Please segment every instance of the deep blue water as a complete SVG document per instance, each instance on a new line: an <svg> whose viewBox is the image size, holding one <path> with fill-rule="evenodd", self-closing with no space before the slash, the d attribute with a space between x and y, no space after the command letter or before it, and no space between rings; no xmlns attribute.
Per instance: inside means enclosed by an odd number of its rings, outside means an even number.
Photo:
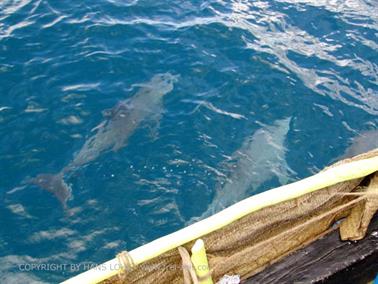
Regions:
<svg viewBox="0 0 378 284"><path fill-rule="evenodd" d="M124 249L129 250L180 228L193 217L200 216L212 202L221 180L233 175L232 157L253 134L276 121L290 118L290 128L279 147L284 148L284 158L290 173L289 182L308 176L344 155L348 147L373 146L372 141L378 141L378 28L378 4L376 0L333 1L329 0L205 1L97 1L57 1L5 0L0 3L0 257L0 283L56 282L77 274L76 269L30 269L22 264L81 264L89 261L100 264ZM98 158L75 169L64 178L73 190L66 211L52 194L26 182L40 173L57 173L73 159L88 138L96 132L90 131L103 120L102 111L134 96L155 74L169 73L178 77L173 89L163 97L160 125L153 136L147 123L141 123L119 151L102 151ZM279 185L281 181L265 167L257 167L259 174L271 177L259 184L252 184L238 199ZM267 141L256 154L264 162L264 149L276 141ZM369 137L368 142L359 143L357 139L361 133Z"/></svg>

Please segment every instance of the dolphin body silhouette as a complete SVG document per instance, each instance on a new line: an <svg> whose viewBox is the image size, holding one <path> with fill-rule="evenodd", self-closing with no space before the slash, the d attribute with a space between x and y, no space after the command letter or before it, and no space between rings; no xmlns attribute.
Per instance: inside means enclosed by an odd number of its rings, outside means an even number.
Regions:
<svg viewBox="0 0 378 284"><path fill-rule="evenodd" d="M36 185L54 194L61 203L65 209L67 201L71 196L71 188L65 183L64 178L65 174L73 171L81 166L85 165L96 159L102 154L112 150L116 151L125 146L129 137L131 136L141 123L147 119L154 119L158 125L162 112L162 97L173 90L173 84L177 81L177 77L169 73L155 75L149 82L143 84L139 84L140 90L130 99L119 102L116 106L103 112L105 120L92 130L97 132L89 137L70 163L66 166L57 174L40 174L35 177L28 180L28 183Z"/></svg>
<svg viewBox="0 0 378 284"><path fill-rule="evenodd" d="M230 159L236 162L231 168L231 172L224 182L218 182L216 192L212 202L201 216L192 218L188 223L192 223L210 216L237 202L246 197L247 193L251 188L256 190L264 183L277 176L281 184L286 184L289 180L290 173L294 173L287 164L285 158L286 149L284 145L285 139L289 130L291 118L285 118L287 119L277 120L272 125L266 126L258 130L244 141L241 148L234 153Z"/></svg>
<svg viewBox="0 0 378 284"><path fill-rule="evenodd" d="M351 143L349 147L345 150L345 152L342 157L343 158L348 158L367 152L376 148L378 148L378 129L375 129L371 130L367 130L360 133L357 136L353 138Z"/></svg>

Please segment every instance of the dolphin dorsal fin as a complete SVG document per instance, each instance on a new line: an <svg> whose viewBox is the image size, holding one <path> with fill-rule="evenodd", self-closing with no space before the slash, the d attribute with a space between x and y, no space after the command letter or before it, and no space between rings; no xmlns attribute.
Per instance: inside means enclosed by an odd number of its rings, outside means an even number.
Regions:
<svg viewBox="0 0 378 284"><path fill-rule="evenodd" d="M113 116L114 112L114 108L110 108L102 110L102 112L101 112L103 117L105 118L109 118Z"/></svg>
<svg viewBox="0 0 378 284"><path fill-rule="evenodd" d="M130 101L128 100L124 100L126 101L121 101L117 103L114 107L106 109L105 108L102 112L103 117L107 119L114 117L118 112L122 110L123 112L128 111L131 109L132 109L132 105Z"/></svg>

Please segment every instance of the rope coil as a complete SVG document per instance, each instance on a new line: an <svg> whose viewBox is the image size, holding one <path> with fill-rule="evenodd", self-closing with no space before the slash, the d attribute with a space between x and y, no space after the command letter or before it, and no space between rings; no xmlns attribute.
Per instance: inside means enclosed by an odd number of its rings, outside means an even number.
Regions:
<svg viewBox="0 0 378 284"><path fill-rule="evenodd" d="M129 272L130 271L136 266L131 256L128 252L129 251L122 251L116 255L116 257L118 261L120 269L119 268L118 276L120 280L125 280L126 274L125 276L125 272Z"/></svg>

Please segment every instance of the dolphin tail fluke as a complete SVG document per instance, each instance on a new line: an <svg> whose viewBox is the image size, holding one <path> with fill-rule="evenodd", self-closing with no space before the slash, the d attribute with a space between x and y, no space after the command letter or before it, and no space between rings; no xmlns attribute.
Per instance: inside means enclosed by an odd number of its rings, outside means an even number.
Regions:
<svg viewBox="0 0 378 284"><path fill-rule="evenodd" d="M213 208L209 207L208 209L199 216L195 216L189 219L186 223L186 225L190 225L197 222L207 218L211 216L216 213Z"/></svg>
<svg viewBox="0 0 378 284"><path fill-rule="evenodd" d="M40 174L35 177L36 178L32 178L27 182L29 183L37 186L54 194L56 198L60 201L64 209L67 209L67 201L71 196L71 190L70 186L66 184L63 178L63 173L60 173L56 174Z"/></svg>
<svg viewBox="0 0 378 284"><path fill-rule="evenodd" d="M290 168L290 167L285 160L279 165L277 175L280 185L284 185L289 184L289 183L294 181L295 180L294 178L297 174L294 170Z"/></svg>

